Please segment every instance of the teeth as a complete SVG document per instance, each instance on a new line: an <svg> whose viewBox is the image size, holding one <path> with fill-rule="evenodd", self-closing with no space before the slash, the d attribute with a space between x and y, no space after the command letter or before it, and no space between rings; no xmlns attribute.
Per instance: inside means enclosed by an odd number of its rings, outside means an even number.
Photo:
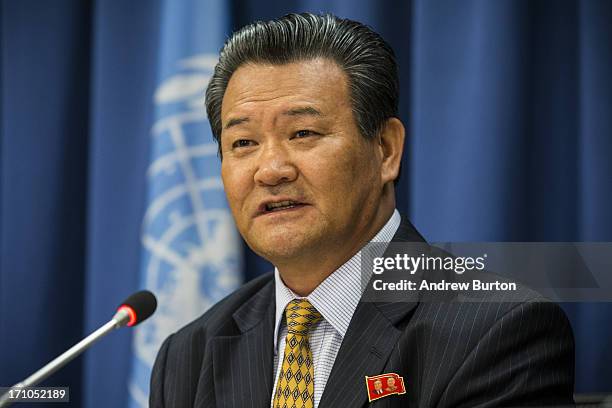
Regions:
<svg viewBox="0 0 612 408"><path fill-rule="evenodd" d="M266 209L269 211L279 208L284 207L288 207L296 205L296 203L292 201L281 201L283 202L274 203L270 203L266 205Z"/></svg>

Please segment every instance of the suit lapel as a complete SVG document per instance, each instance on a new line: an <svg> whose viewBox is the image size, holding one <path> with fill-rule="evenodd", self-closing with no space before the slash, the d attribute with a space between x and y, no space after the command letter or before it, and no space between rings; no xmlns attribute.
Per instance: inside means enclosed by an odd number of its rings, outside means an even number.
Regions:
<svg viewBox="0 0 612 408"><path fill-rule="evenodd" d="M233 318L240 331L240 335L230 336L219 336L212 339L213 368L214 386L217 407L269 407L272 393L274 312L274 284L272 282L263 288L254 296L234 313Z"/></svg>
<svg viewBox="0 0 612 408"><path fill-rule="evenodd" d="M366 302L361 302L358 306L339 351L319 405L320 408L335 407L355 407L362 406L367 400L367 394L364 375L375 375L380 373L399 338L401 333L385 313L393 314L395 320L400 320L410 312L415 305L402 304L398 307L391 304L378 304Z"/></svg>
<svg viewBox="0 0 612 408"><path fill-rule="evenodd" d="M344 407L359 407L367 402L367 391L364 377L381 373L402 332L395 326L400 322L417 306L418 300L410 302L370 302L360 301L352 318L351 323L340 348L319 405L320 408ZM423 238L410 223L404 219L391 242L424 242ZM384 256L392 256L388 248Z"/></svg>

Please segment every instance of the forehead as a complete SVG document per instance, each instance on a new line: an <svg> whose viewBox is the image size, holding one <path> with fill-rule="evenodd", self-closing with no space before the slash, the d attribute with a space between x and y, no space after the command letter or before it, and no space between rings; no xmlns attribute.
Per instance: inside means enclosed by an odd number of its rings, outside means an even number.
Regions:
<svg viewBox="0 0 612 408"><path fill-rule="evenodd" d="M275 107L284 108L292 104L313 105L322 110L336 108L350 105L346 75L336 63L327 59L317 58L280 65L257 63L246 64L237 69L229 81L222 103L222 120L224 124L230 115L260 112L262 108L271 109Z"/></svg>

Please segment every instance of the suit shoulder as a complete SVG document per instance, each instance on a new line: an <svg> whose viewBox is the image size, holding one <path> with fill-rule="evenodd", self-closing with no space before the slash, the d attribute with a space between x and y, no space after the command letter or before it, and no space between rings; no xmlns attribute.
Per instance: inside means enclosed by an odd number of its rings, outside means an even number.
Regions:
<svg viewBox="0 0 612 408"><path fill-rule="evenodd" d="M573 334L570 323L563 309L557 304L544 297L536 291L527 287L519 285L516 292L509 301L500 296L487 295L477 299L473 298L456 300L447 303L441 302L421 303L415 312L415 319L412 324L417 324L424 333L429 333L424 338L435 339L434 344L460 339L463 351L467 353L476 347L478 343L492 336L512 336L518 339L529 336L534 333L539 332L540 327L546 327L549 333L554 333L569 344L573 344Z"/></svg>
<svg viewBox="0 0 612 408"><path fill-rule="evenodd" d="M558 395L560 402L570 401L573 381L574 341L572 330L566 315L560 307L532 290L525 288L526 299L522 302L506 302L489 298L474 302L424 303L420 304L404 330L405 340L401 345L408 350L419 350L419 358L405 364L417 366L422 374L422 388L433 390L426 399L438 395L442 404L424 400L423 405L456 406L460 405L475 406L496 396L510 399L499 406L522 406L527 399L519 403L511 399L538 395L543 396ZM543 377L552 382L545 387L530 393L529 389L536 386ZM506 394L496 394L501 390L514 390ZM499 385L488 381L492 378L498 378ZM546 406L555 404L539 404L534 400L536 406Z"/></svg>
<svg viewBox="0 0 612 408"><path fill-rule="evenodd" d="M274 289L272 274L266 274L249 282L216 304L201 316L168 337L162 345L156 359L151 378L151 394L150 405L154 407L161 406L193 406L195 393L189 391L177 392L177 390L195 390L202 374L210 380L210 371L201 369L210 367L211 357L209 343L216 335L230 335L237 334L239 330L232 315L242 308L248 308L256 304L263 310L266 304L274 301Z"/></svg>

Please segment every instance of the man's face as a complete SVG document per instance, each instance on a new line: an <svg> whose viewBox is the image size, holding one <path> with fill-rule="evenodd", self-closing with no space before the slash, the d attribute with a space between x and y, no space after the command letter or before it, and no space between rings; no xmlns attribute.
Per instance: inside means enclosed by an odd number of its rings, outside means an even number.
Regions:
<svg viewBox="0 0 612 408"><path fill-rule="evenodd" d="M380 380L376 380L374 383L375 390L380 390L382 387L382 382Z"/></svg>
<svg viewBox="0 0 612 408"><path fill-rule="evenodd" d="M222 104L222 177L229 204L239 230L252 249L274 263L309 256L325 257L341 248L354 248L374 218L382 192L381 170L382 152L379 142L366 140L359 132L352 111L345 73L334 63L323 58L281 65L248 64L239 68L231 77Z"/></svg>
<svg viewBox="0 0 612 408"><path fill-rule="evenodd" d="M393 387L395 384L395 379L391 377L387 379L387 384L389 387Z"/></svg>

